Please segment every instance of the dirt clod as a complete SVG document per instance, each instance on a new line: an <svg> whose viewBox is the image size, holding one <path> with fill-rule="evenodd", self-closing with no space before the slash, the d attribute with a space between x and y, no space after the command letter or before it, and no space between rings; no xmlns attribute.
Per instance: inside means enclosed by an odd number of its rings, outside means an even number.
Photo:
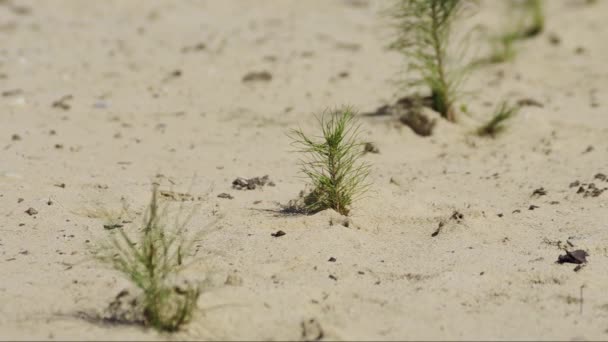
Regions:
<svg viewBox="0 0 608 342"><path fill-rule="evenodd" d="M253 190L258 187L269 186L275 186L275 183L270 180L268 175L261 177L256 177L248 179L241 177L236 178L232 183L232 188L239 190Z"/></svg>
<svg viewBox="0 0 608 342"><path fill-rule="evenodd" d="M442 231L444 227L447 223L451 221L455 221L455 223L460 224L464 219L464 215L458 211L454 211L448 220L441 220L438 225L437 229L431 234L431 237L435 237L439 235Z"/></svg>
<svg viewBox="0 0 608 342"><path fill-rule="evenodd" d="M373 117L391 116L395 118L412 129L417 134L424 137L432 135L437 119L431 119L423 113L423 107L431 107L431 101L429 97L405 97L400 99L395 103L391 105L384 105L373 112L364 114L364 116Z"/></svg>
<svg viewBox="0 0 608 342"><path fill-rule="evenodd" d="M374 143L368 142L364 144L364 152L367 153L371 153L376 154L380 153L380 151L377 146Z"/></svg>
<svg viewBox="0 0 608 342"><path fill-rule="evenodd" d="M206 49L206 44L201 42L202 43L200 43L190 46L183 47L181 50L182 53L186 53L202 51Z"/></svg>
<svg viewBox="0 0 608 342"><path fill-rule="evenodd" d="M259 72L250 72L243 76L242 81L243 83L256 82L268 82L272 80L272 75L270 72L266 71L261 71Z"/></svg>
<svg viewBox="0 0 608 342"><path fill-rule="evenodd" d="M31 216L38 214L38 211L35 209L30 207L30 208L25 211L25 213Z"/></svg>
<svg viewBox="0 0 608 342"><path fill-rule="evenodd" d="M532 196L533 197L539 197L547 195L547 191L542 187L533 191Z"/></svg>
<svg viewBox="0 0 608 342"><path fill-rule="evenodd" d="M109 230L111 230L124 227L124 225L122 224L107 224L103 225L104 229Z"/></svg>
<svg viewBox="0 0 608 342"><path fill-rule="evenodd" d="M600 188L595 185L595 183L591 183L587 184L586 183L582 183L579 187L576 193L581 194L584 198L593 197L598 197L604 193L607 189L608 191L608 187Z"/></svg>
<svg viewBox="0 0 608 342"><path fill-rule="evenodd" d="M552 33L548 35L549 42L553 45L559 45L561 43L561 39L556 33Z"/></svg>
<svg viewBox="0 0 608 342"><path fill-rule="evenodd" d="M460 222L464 219L464 215L461 213L457 211L454 211L451 217L451 219L456 221L458 223L462 223Z"/></svg>
<svg viewBox="0 0 608 342"><path fill-rule="evenodd" d="M517 102L518 106L523 107L527 106L540 107L540 108L544 107L543 104L536 100L531 98L523 98L525 99L521 99Z"/></svg>
<svg viewBox="0 0 608 342"><path fill-rule="evenodd" d="M69 110L71 107L71 105L67 102L73 99L73 96L71 95L66 95L64 96L52 103L52 107L55 108L61 109L65 111Z"/></svg>
<svg viewBox="0 0 608 342"><path fill-rule="evenodd" d="M143 324L144 320L142 314L140 298L136 295L131 294L126 289L117 294L113 301L107 307L101 319L105 322L119 324Z"/></svg>
<svg viewBox="0 0 608 342"><path fill-rule="evenodd" d="M582 264L587 263L587 261L586 257L590 255L585 251L583 250L576 250L571 252L567 250L565 255L560 255L558 258L557 263L561 264L565 263Z"/></svg>
<svg viewBox="0 0 608 342"><path fill-rule="evenodd" d="M417 134L424 137L432 135L436 123L436 119L430 119L425 115L418 111L410 111L400 116L399 120L404 124L408 126Z"/></svg>
<svg viewBox="0 0 608 342"><path fill-rule="evenodd" d="M20 89L10 89L12 90L3 91L0 95L3 97L8 97L20 95L24 92Z"/></svg>
<svg viewBox="0 0 608 342"><path fill-rule="evenodd" d="M231 195L227 193L222 193L217 196L218 198L227 199L232 199L235 198Z"/></svg>
<svg viewBox="0 0 608 342"><path fill-rule="evenodd" d="M271 236L278 238L279 237L286 235L285 231L279 230L276 232L271 234Z"/></svg>
<svg viewBox="0 0 608 342"><path fill-rule="evenodd" d="M172 191L160 190L160 195L164 198L168 200L181 202L185 202L198 200L202 200L203 198L202 196L196 197L188 193L181 193Z"/></svg>

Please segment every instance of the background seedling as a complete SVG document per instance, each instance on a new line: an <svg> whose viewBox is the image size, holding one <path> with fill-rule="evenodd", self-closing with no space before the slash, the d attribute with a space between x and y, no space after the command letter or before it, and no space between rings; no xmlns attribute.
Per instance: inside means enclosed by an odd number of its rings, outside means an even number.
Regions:
<svg viewBox="0 0 608 342"><path fill-rule="evenodd" d="M195 308L200 292L199 288L190 284L178 285L178 276L185 266L184 259L191 254L195 239L186 237L186 230L185 226L189 221L191 215L182 218L181 208L173 223L173 230L169 230L169 209L168 204L161 205L158 198L158 186L154 185L152 193L152 197L145 215L142 229L138 232L139 238L137 242L133 241L123 229L116 229L114 234L109 241L102 244L94 253L97 258L123 274L142 292L142 313L145 323L159 330L166 331L176 331L181 326L189 321Z"/></svg>
<svg viewBox="0 0 608 342"><path fill-rule="evenodd" d="M348 215L352 202L368 189L369 184L365 181L369 174L370 166L360 160L364 152L364 142L358 141L359 126L355 121L355 113L349 108L345 108L328 113L325 113L318 118L318 122L322 130L322 136L317 140L313 140L299 129L290 131L290 136L298 150L306 155L301 161L301 172L309 178L313 186L313 190L305 199L306 209L311 212L315 212L331 208L343 215Z"/></svg>
<svg viewBox="0 0 608 342"><path fill-rule="evenodd" d="M516 50L515 43L519 38L519 34L516 32L510 31L492 39L492 52L489 58L485 62L493 64L506 62L511 61L515 58L516 54Z"/></svg>
<svg viewBox="0 0 608 342"><path fill-rule="evenodd" d="M519 107L515 106L509 106L506 102L502 102L497 108L491 119L485 124L479 128L477 132L479 136L487 136L494 137L505 129L505 122L515 116L519 112Z"/></svg>
<svg viewBox="0 0 608 342"><path fill-rule="evenodd" d="M507 11L507 27L503 29L503 33L491 38L491 53L488 57L476 62L477 65L503 63L513 60L517 53L516 48L516 42L533 37L541 33L544 29L544 21L543 4L541 0L524 0L522 1L510 1Z"/></svg>
<svg viewBox="0 0 608 342"><path fill-rule="evenodd" d="M467 5L474 1L468 0L398 0L395 6L391 10L389 15L393 17L397 27L397 37L391 46L400 51L411 61L410 69L419 73L420 77L411 84L424 84L431 90L432 108L452 123L456 121L454 106L459 86L468 68L452 68L448 52L448 47L451 41L453 21L457 19Z"/></svg>

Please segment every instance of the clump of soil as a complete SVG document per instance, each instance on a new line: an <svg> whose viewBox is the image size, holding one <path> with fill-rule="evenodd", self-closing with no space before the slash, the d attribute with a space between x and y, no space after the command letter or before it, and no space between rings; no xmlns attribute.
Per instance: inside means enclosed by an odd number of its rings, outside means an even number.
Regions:
<svg viewBox="0 0 608 342"><path fill-rule="evenodd" d="M543 188L545 187L541 187L539 188L534 190L534 191L531 196L532 197L539 197L547 195L547 191Z"/></svg>
<svg viewBox="0 0 608 342"><path fill-rule="evenodd" d="M181 52L184 53L196 52L205 50L207 47L205 43L202 42L195 45L190 46L186 46L181 49Z"/></svg>
<svg viewBox="0 0 608 342"><path fill-rule="evenodd" d="M31 216L33 216L39 213L38 212L36 209L30 207L30 208L25 211L25 213Z"/></svg>
<svg viewBox="0 0 608 342"><path fill-rule="evenodd" d="M604 191L608 190L608 187L600 187L596 185L596 184L592 182L588 183L582 183L577 180L569 184L569 188L578 188L576 193L581 195L585 198L590 197L599 197ZM594 181L604 182L608 182L608 176L602 173L599 173L594 176Z"/></svg>
<svg viewBox="0 0 608 342"><path fill-rule="evenodd" d="M259 72L250 72L243 76L242 81L243 83L258 82L268 82L272 80L272 75L270 72L266 71L261 71Z"/></svg>
<svg viewBox="0 0 608 342"><path fill-rule="evenodd" d="M276 231L278 232L272 233L271 232L271 236L279 238L277 237L280 237L285 235L287 234L283 231L281 230Z"/></svg>
<svg viewBox="0 0 608 342"><path fill-rule="evenodd" d="M379 108L374 112L365 114L363 115L372 117L385 116L391 116L397 119L402 123L409 127L417 134L424 137L432 135L435 126L437 122L437 119L432 119L423 113L424 107L431 108L431 97L405 97L400 99L392 105L386 105Z"/></svg>
<svg viewBox="0 0 608 342"><path fill-rule="evenodd" d="M201 196L196 197L188 193L180 193L178 192L161 190L160 195L164 198L168 200L182 202L194 201L199 200L199 201L205 199Z"/></svg>
<svg viewBox="0 0 608 342"><path fill-rule="evenodd" d="M608 188L599 188L593 183L591 183L587 185L586 189L584 184L578 188L580 189L577 190L577 194L583 194L584 199L585 198L590 197L597 197L601 195L604 191L608 190Z"/></svg>
<svg viewBox="0 0 608 342"><path fill-rule="evenodd" d="M138 296L131 294L127 290L123 290L118 294L105 310L104 315L100 318L105 322L119 324L139 324L143 325L144 321L143 315L141 314L142 310L141 303Z"/></svg>
<svg viewBox="0 0 608 342"><path fill-rule="evenodd" d="M586 257L590 255L585 251L583 250L576 250L571 252L567 250L565 255L560 255L558 258L557 263L561 264L565 263L582 264L587 263Z"/></svg>
<svg viewBox="0 0 608 342"><path fill-rule="evenodd" d="M68 102L72 100L74 96L70 95L66 95L52 103L52 107L55 108L61 109L65 111L70 110L71 106Z"/></svg>
<svg viewBox="0 0 608 342"><path fill-rule="evenodd" d="M454 211L450 217L447 221L443 220L439 221L438 227L430 236L435 237L439 235L442 231L447 222L455 222L456 224L460 224L462 223L464 219L464 215L458 211Z"/></svg>
<svg viewBox="0 0 608 342"><path fill-rule="evenodd" d="M310 214L306 204L308 195L306 191L302 190L299 194L298 198L290 200L287 204L279 204L281 213L287 215L305 215Z"/></svg>
<svg viewBox="0 0 608 342"><path fill-rule="evenodd" d="M241 177L236 178L232 183L232 188L239 190L253 190L258 187L269 186L275 186L275 183L270 180L268 175L261 177L256 177L248 179Z"/></svg>
<svg viewBox="0 0 608 342"><path fill-rule="evenodd" d="M522 107L526 106L530 106L543 108L544 106L543 104L536 100L531 98L525 98L521 99L517 102L518 106Z"/></svg>
<svg viewBox="0 0 608 342"><path fill-rule="evenodd" d="M373 143L371 142L366 142L364 146L364 153L371 153L376 154L380 153L380 151L378 147Z"/></svg>

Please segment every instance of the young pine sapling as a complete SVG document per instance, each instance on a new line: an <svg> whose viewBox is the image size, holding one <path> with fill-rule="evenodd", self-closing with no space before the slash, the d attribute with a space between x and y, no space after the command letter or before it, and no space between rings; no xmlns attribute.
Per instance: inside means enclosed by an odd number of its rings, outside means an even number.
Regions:
<svg viewBox="0 0 608 342"><path fill-rule="evenodd" d="M348 215L352 203L368 189L367 177L370 171L370 166L361 160L364 150L365 143L358 139L360 125L356 124L354 112L348 108L344 108L324 114L317 119L322 131L321 139L313 139L303 133L300 129L291 131L290 135L297 150L306 156L300 161L302 173L309 178L312 183L313 190L305 199L306 210L310 212L316 212L331 208L343 215Z"/></svg>
<svg viewBox="0 0 608 342"><path fill-rule="evenodd" d="M397 37L391 46L400 51L411 61L409 69L419 73L420 77L413 82L413 84L425 84L431 92L432 106L434 110L440 113L443 117L452 122L456 122L455 104L460 84L468 69L461 67L453 68L448 48L451 42L454 21L461 15L463 11L474 0L397 0L396 4L389 14L393 18L397 28Z"/></svg>
<svg viewBox="0 0 608 342"><path fill-rule="evenodd" d="M175 331L190 320L196 307L200 292L199 287L190 284L182 285L177 284L177 277L185 266L184 261L192 252L195 239L187 239L185 226L191 218L176 217L174 223L174 230L169 230L169 208L167 204L159 204L157 184L153 188L152 197L147 209L138 241L134 241L127 235L123 229L116 229L110 240L99 247L95 252L95 256L101 261L108 264L122 274L141 290L141 314L144 323L162 331Z"/></svg>

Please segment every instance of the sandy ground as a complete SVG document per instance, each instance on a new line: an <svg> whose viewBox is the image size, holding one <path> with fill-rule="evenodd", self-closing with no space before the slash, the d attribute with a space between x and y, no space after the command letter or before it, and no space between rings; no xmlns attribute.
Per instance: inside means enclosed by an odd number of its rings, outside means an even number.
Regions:
<svg viewBox="0 0 608 342"><path fill-rule="evenodd" d="M404 126L385 119L361 117L366 139L377 144L381 153L364 156L373 166L371 192L353 208L349 228L335 223L335 214L324 212L311 216L282 216L278 205L296 197L305 187L285 132L300 125L306 132L315 132L314 112L347 103L365 113L408 93L395 86L405 63L398 54L385 50L391 34L378 12L387 2L362 0L252 1L75 1L0 1L0 339L302 339L302 322L315 319L328 340L379 339L608 339L608 193L585 197L572 182L593 183L600 189L608 186L594 175L608 172L608 51L607 0L591 5L575 0L547 0L547 33L523 43L518 57L512 63L476 69L466 84L465 102L472 114L457 125L440 122L433 137L423 139ZM196 230L221 217L201 242L196 256L203 259L188 271L188 276L207 283L199 303L202 310L178 335L166 336L139 327L95 324L81 318L86 313L101 312L119 291L131 286L121 275L91 260L90 246L108 235L101 219L89 217L92 208L118 209L126 201L138 217L147 203L153 178L164 174L164 188L192 194L201 207L190 226ZM502 99L515 101L531 97L544 106L526 106L497 140L472 137L470 129ZM232 190L232 179L267 175L277 186L247 191ZM563 248L587 250L589 263L576 273L573 265L555 263ZM486 2L473 20L493 30L502 10ZM271 80L242 82L246 73L269 71ZM270 235L279 229L287 233L278 239ZM217 198L219 193L230 193L235 199ZM432 236L441 221L446 222L439 234ZM549 42L552 34L561 39L558 45ZM140 218L123 229L135 230ZM546 196L531 195L542 186ZM455 210L464 218L450 219Z"/></svg>

